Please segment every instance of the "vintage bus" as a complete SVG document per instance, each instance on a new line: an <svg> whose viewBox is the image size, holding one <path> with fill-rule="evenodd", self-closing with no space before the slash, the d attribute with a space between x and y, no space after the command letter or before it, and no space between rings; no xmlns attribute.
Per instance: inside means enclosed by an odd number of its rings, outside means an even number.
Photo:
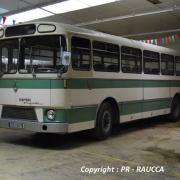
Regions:
<svg viewBox="0 0 180 180"><path fill-rule="evenodd" d="M180 53L168 48L161 47L103 33L85 29L59 23L33 23L21 24L0 29L0 55L1 59L0 76L0 127L4 128L19 129L43 133L60 133L62 134L91 129L97 139L105 139L111 134L113 126L115 126L119 123L162 115L170 115L171 120L177 120L180 115Z"/></svg>

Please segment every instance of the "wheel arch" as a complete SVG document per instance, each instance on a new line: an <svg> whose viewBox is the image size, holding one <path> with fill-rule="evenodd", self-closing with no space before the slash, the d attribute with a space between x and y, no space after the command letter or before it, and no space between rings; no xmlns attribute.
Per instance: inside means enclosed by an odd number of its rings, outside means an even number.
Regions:
<svg viewBox="0 0 180 180"><path fill-rule="evenodd" d="M180 117L180 93L179 92L175 94L171 101L170 106L170 113L168 117L168 119L174 122L176 122Z"/></svg>
<svg viewBox="0 0 180 180"><path fill-rule="evenodd" d="M176 93L175 94L172 99L170 105L171 108L173 101L177 98L178 98L180 102L180 93L178 92Z"/></svg>
<svg viewBox="0 0 180 180"><path fill-rule="evenodd" d="M96 122L98 113L101 106L104 102L107 102L111 104L113 108L114 114L114 119L113 124L118 124L120 121L119 122L120 118L120 112L119 108L118 103L115 98L111 97L106 97L108 98L103 99L99 104L97 108L96 113L95 124Z"/></svg>

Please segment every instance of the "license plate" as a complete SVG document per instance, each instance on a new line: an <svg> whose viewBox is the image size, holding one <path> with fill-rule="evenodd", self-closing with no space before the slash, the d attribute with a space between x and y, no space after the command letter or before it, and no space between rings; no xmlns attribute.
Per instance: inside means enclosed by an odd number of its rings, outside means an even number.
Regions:
<svg viewBox="0 0 180 180"><path fill-rule="evenodd" d="M18 129L24 129L24 123L14 122L10 122L9 124L9 128Z"/></svg>

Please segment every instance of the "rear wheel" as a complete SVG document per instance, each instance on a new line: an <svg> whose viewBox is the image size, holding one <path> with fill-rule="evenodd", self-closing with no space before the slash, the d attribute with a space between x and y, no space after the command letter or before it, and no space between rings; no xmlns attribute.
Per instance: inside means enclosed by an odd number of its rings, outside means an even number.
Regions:
<svg viewBox="0 0 180 180"><path fill-rule="evenodd" d="M170 120L175 121L177 121L180 117L180 98L179 97L175 97L172 102L171 109L170 118L169 116Z"/></svg>
<svg viewBox="0 0 180 180"><path fill-rule="evenodd" d="M95 138L99 140L101 140L105 139L110 136L112 128L113 120L113 110L111 104L107 102L104 102L101 106L98 112L96 122L96 126L94 132Z"/></svg>

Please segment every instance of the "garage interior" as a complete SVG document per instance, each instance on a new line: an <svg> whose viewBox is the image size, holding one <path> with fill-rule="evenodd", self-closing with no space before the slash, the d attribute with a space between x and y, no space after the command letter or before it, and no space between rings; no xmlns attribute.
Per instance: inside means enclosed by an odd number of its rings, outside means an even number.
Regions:
<svg viewBox="0 0 180 180"><path fill-rule="evenodd" d="M180 179L180 121L175 123L170 121L165 117L158 117L124 124L119 126L117 131L108 139L104 141L96 141L92 139L88 132L80 132L68 135L53 135L49 134L40 135L28 132L0 129L0 179L11 179L15 180L24 179L44 179L92 179L92 177L96 179L165 179ZM68 1L50 0L0 0L0 16L6 17L5 22L1 21L1 26L12 25L15 19L16 23L34 21L45 21L60 22L119 36L142 41L148 41L166 38L170 39L167 41L160 41L158 45L178 50L180 46L180 0L99 0L97 4L91 0L71 0L78 3L77 7L61 9L60 3L64 3ZM104 175L100 174L90 175L81 173L81 166L93 167L110 166L120 167L121 166L138 166L164 166L166 172L162 173L123 173L119 174L115 173L111 173ZM22 18L22 13L34 10L34 9L45 12L45 15L39 16L33 14L30 20L26 15Z"/></svg>

